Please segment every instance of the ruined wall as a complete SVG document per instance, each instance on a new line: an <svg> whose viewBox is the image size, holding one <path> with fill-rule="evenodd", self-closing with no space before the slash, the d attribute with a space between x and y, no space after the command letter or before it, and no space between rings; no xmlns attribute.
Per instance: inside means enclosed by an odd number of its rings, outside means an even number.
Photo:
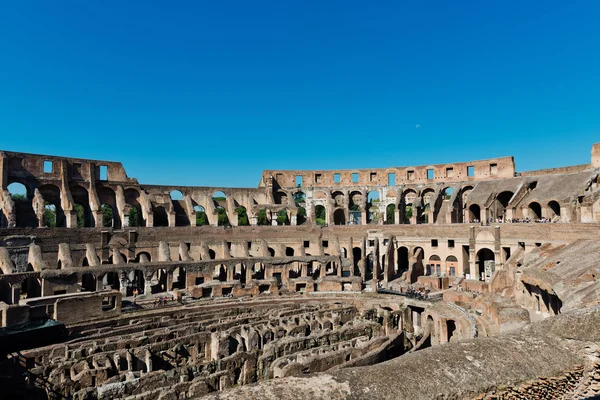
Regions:
<svg viewBox="0 0 600 400"><path fill-rule="evenodd" d="M302 170L287 171L281 170L263 170L262 181L267 182L271 177L280 188L297 188L296 177L302 177L302 187L330 187L335 186L339 187L362 186L388 186L388 174L395 174L396 184L425 183L430 183L439 181L450 182L455 182L486 179L507 178L513 177L515 173L514 161L512 157L501 158L468 162L412 167L397 167L382 169L330 170L314 170L310 171ZM468 167L472 167L474 171L472 177L467 173ZM434 178L428 180L428 170L433 171ZM335 174L339 175L339 182L335 182L334 178ZM353 179L353 174L357 174L359 179Z"/></svg>

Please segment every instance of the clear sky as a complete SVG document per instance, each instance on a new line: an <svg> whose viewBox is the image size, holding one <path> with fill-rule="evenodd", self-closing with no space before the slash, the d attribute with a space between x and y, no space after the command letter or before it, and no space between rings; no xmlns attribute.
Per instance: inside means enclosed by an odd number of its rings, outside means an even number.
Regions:
<svg viewBox="0 0 600 400"><path fill-rule="evenodd" d="M0 149L124 162L128 174L143 183L256 187L263 169L340 169L418 165L514 155L519 171L589 162L591 143L600 141L600 1L324 1L199 1L32 1L3 1L0 7Z"/></svg>

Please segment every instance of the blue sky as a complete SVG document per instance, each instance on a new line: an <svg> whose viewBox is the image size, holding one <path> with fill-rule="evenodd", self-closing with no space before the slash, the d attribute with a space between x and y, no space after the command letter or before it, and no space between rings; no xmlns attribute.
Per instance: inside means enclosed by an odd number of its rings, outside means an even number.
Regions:
<svg viewBox="0 0 600 400"><path fill-rule="evenodd" d="M600 140L600 1L487 2L479 1L224 1L55 1L4 1L0 8L0 149L124 162L128 174L143 183L256 187L263 169L339 169L418 165L515 155L518 171L589 162L591 144Z"/></svg>

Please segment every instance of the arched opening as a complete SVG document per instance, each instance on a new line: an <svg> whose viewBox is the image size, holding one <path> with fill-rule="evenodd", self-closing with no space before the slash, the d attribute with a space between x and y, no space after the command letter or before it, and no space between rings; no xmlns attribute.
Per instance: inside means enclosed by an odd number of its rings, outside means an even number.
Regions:
<svg viewBox="0 0 600 400"><path fill-rule="evenodd" d="M290 247L286 247L286 256L291 257L293 257L295 252L293 248Z"/></svg>
<svg viewBox="0 0 600 400"><path fill-rule="evenodd" d="M75 211L77 216L77 227L91 227L95 226L95 222L93 217L89 203L89 195L87 189L84 188L78 185L70 187L71 194L74 204L75 202L73 211Z"/></svg>
<svg viewBox="0 0 600 400"><path fill-rule="evenodd" d="M394 224L395 222L395 212L396 208L395 204L389 204L386 208L386 214L385 223L388 224Z"/></svg>
<svg viewBox="0 0 600 400"><path fill-rule="evenodd" d="M20 298L35 298L41 296L41 279L34 277L28 277L21 283L21 289ZM27 268L27 272L34 271L33 266L28 262Z"/></svg>
<svg viewBox="0 0 600 400"><path fill-rule="evenodd" d="M277 214L277 224L280 225L290 225L290 223L286 209L281 209Z"/></svg>
<svg viewBox="0 0 600 400"><path fill-rule="evenodd" d="M38 225L37 217L32 204L33 194L23 183L14 182L9 184L7 188L15 205L15 209L16 227L37 227Z"/></svg>
<svg viewBox="0 0 600 400"><path fill-rule="evenodd" d="M445 187L442 191L438 200L435 205L435 213L434 218L436 223L456 223L458 219L458 213L461 211L459 206L457 206L457 197L452 198L454 193L454 188L450 187Z"/></svg>
<svg viewBox="0 0 600 400"><path fill-rule="evenodd" d="M548 203L548 207L551 213L550 218L551 221L554 222L560 220L561 213L560 206L558 202L553 200Z"/></svg>
<svg viewBox="0 0 600 400"><path fill-rule="evenodd" d="M354 263L354 275L356 276L360 276L360 272L359 263L361 261L362 257L362 251L360 247L354 247L352 250L353 259Z"/></svg>
<svg viewBox="0 0 600 400"><path fill-rule="evenodd" d="M297 220L296 225L300 225L306 222L307 216L305 205L306 196L303 192L299 191L293 194L294 202L296 207L298 208L297 213Z"/></svg>
<svg viewBox="0 0 600 400"><path fill-rule="evenodd" d="M111 206L107 204L101 204L102 218L102 226L105 227L114 227L115 221L115 214L116 214Z"/></svg>
<svg viewBox="0 0 600 400"><path fill-rule="evenodd" d="M209 225L209 223L204 207L201 206L197 204L195 206L194 204L194 209L196 216L196 225L199 226L205 225Z"/></svg>
<svg viewBox="0 0 600 400"><path fill-rule="evenodd" d="M457 194L455 199L454 206L456 214L452 214L453 222L462 223L466 222L469 218L468 211L466 208L467 201L469 193L473 190L473 186L466 186L461 188L459 193Z"/></svg>
<svg viewBox="0 0 600 400"><path fill-rule="evenodd" d="M451 255L446 258L445 264L446 262L445 269L445 273L452 277L455 276L458 270L458 261L456 257L452 255Z"/></svg>
<svg viewBox="0 0 600 400"><path fill-rule="evenodd" d="M132 296L136 289L139 293L144 293L145 285L145 279L143 271L138 270L134 270L129 272L128 276L127 287L127 296Z"/></svg>
<svg viewBox="0 0 600 400"><path fill-rule="evenodd" d="M181 191L177 190L172 190L170 193L170 197L172 201L181 201L185 198L184 197Z"/></svg>
<svg viewBox="0 0 600 400"><path fill-rule="evenodd" d="M167 213L164 207L162 206L156 206L153 211L154 215L154 226L157 227L167 227L169 226L169 222Z"/></svg>
<svg viewBox="0 0 600 400"><path fill-rule="evenodd" d="M102 221L104 227L109 227L120 228L121 226L120 219L117 211L116 196L115 192L110 188L106 187L102 187L97 190L98 195L101 205L101 209L103 217Z"/></svg>
<svg viewBox="0 0 600 400"><path fill-rule="evenodd" d="M432 255L429 259L428 264L426 270L426 275L441 275L442 271L441 270L441 261L440 257L436 255Z"/></svg>
<svg viewBox="0 0 600 400"><path fill-rule="evenodd" d="M503 222L506 218L506 210L514 194L513 192L509 191L504 191L499 194L496 198L497 201L493 203L493 205L490 209L490 217L495 220L499 219Z"/></svg>
<svg viewBox="0 0 600 400"><path fill-rule="evenodd" d="M331 195L334 201L334 207L339 208L344 208L345 204L345 196L343 192L339 191L333 191Z"/></svg>
<svg viewBox="0 0 600 400"><path fill-rule="evenodd" d="M127 206L125 212L125 217L127 220L128 226L135 227L141 227L146 226L146 221L144 220L141 206L139 202L140 197L140 193L135 189L131 188L124 191L124 195Z"/></svg>
<svg viewBox="0 0 600 400"><path fill-rule="evenodd" d="M424 250L420 247L416 247L413 251L414 262L412 266L412 269L410 277L410 282L412 283L416 282L418 277L425 274L425 269L423 263L424 254Z"/></svg>
<svg viewBox="0 0 600 400"><path fill-rule="evenodd" d="M485 248L481 248L477 253L476 258L476 262L478 266L479 279L485 280L485 261L495 261L495 256L492 250Z"/></svg>
<svg viewBox="0 0 600 400"><path fill-rule="evenodd" d="M534 220L538 220L542 218L542 210L540 204L536 202L531 202L528 207L529 211L529 217Z"/></svg>
<svg viewBox="0 0 600 400"><path fill-rule="evenodd" d="M238 226L249 226L250 224L246 208L242 206L240 206L235 209L238 217Z"/></svg>
<svg viewBox="0 0 600 400"><path fill-rule="evenodd" d="M287 205L288 201L288 197L287 192L279 190L281 191L277 191L274 195L274 198L275 204L283 205Z"/></svg>
<svg viewBox="0 0 600 400"><path fill-rule="evenodd" d="M187 213L185 207L184 196L181 191L177 190L170 191L170 196L173 207L173 211L175 212L175 226L190 226L190 221Z"/></svg>
<svg viewBox="0 0 600 400"><path fill-rule="evenodd" d="M269 247L268 246L268 250L271 257L275 257L275 250L273 248Z"/></svg>
<svg viewBox="0 0 600 400"><path fill-rule="evenodd" d="M109 272L104 275L104 276L102 280L103 287L105 288L109 288L115 290L119 290L120 288L120 278L118 273L116 272Z"/></svg>
<svg viewBox="0 0 600 400"><path fill-rule="evenodd" d="M409 252L407 247L399 247L397 251L397 276L401 276L405 271L408 271L409 267Z"/></svg>
<svg viewBox="0 0 600 400"><path fill-rule="evenodd" d="M339 208L335 210L334 215L334 224L337 225L344 225L346 224L345 217L345 213L343 209Z"/></svg>
<svg viewBox="0 0 600 400"><path fill-rule="evenodd" d="M442 196L443 200L450 200L454 192L454 188L450 187L448 187L443 189Z"/></svg>
<svg viewBox="0 0 600 400"><path fill-rule="evenodd" d="M349 225L358 225L362 224L362 208L363 196L361 192L357 191L350 192L349 201Z"/></svg>
<svg viewBox="0 0 600 400"><path fill-rule="evenodd" d="M371 223L375 224L380 222L381 217L379 208L380 200L380 194L374 190L369 192L367 197L368 201L367 208L368 209L367 216L367 223Z"/></svg>
<svg viewBox="0 0 600 400"><path fill-rule="evenodd" d="M227 205L227 198L225 193L221 191L216 191L212 197L217 213L217 218L218 226L231 226L227 213L226 209Z"/></svg>
<svg viewBox="0 0 600 400"><path fill-rule="evenodd" d="M257 214L257 225L264 226L270 225L270 222L267 214L267 210L265 209L261 209Z"/></svg>
<svg viewBox="0 0 600 400"><path fill-rule="evenodd" d="M480 209L479 205L475 204L472 204L469 208L469 222L476 223L477 223L481 222L481 218Z"/></svg>
<svg viewBox="0 0 600 400"><path fill-rule="evenodd" d="M134 261L136 263L147 263L151 262L151 255L147 252L140 252L136 257Z"/></svg>
<svg viewBox="0 0 600 400"><path fill-rule="evenodd" d="M82 281L81 285L82 291L94 292L96 289L97 282L96 278L93 274L89 273L84 273L82 276Z"/></svg>
<svg viewBox="0 0 600 400"><path fill-rule="evenodd" d="M57 225L57 212L56 207L54 204L46 202L44 206L43 223L44 226L49 227L56 227Z"/></svg>
<svg viewBox="0 0 600 400"><path fill-rule="evenodd" d="M44 211L44 225L48 227L62 227L66 226L66 221L64 211L61 206L61 192L59 188L54 185L47 184L42 186L38 189L45 202Z"/></svg>
<svg viewBox="0 0 600 400"><path fill-rule="evenodd" d="M324 226L326 225L326 212L325 207L321 205L317 205L315 208L315 221L317 225Z"/></svg>
<svg viewBox="0 0 600 400"><path fill-rule="evenodd" d="M447 338L447 342L450 342L452 337L453 337L454 333L456 330L456 325L454 320L447 320L446 322Z"/></svg>
<svg viewBox="0 0 600 400"><path fill-rule="evenodd" d="M216 254L214 250L210 249L209 248L208 254L209 252L209 258L212 260L216 259Z"/></svg>
<svg viewBox="0 0 600 400"><path fill-rule="evenodd" d="M417 198L417 195L415 191L411 189L407 189L403 194L402 199L402 203L403 211L400 216L401 218L401 222L406 224L410 224L413 216L416 216L417 212L416 208L413 206Z"/></svg>
<svg viewBox="0 0 600 400"><path fill-rule="evenodd" d="M223 265L224 264L220 264L215 267L216 272L215 276L217 276L217 279L222 282L226 282L227 280L227 266Z"/></svg>
<svg viewBox="0 0 600 400"><path fill-rule="evenodd" d="M307 219L307 213L305 208L303 207L298 207L297 214L297 225L301 225L305 223Z"/></svg>

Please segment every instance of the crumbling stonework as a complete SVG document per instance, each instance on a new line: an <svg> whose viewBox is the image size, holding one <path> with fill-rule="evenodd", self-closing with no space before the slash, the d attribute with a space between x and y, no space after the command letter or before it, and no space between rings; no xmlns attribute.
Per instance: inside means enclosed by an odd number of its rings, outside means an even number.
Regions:
<svg viewBox="0 0 600 400"><path fill-rule="evenodd" d="M110 399L165 399L212 398L275 398L584 398L598 392L598 367L600 283L596 254L600 251L600 154L595 144L590 164L517 173L512 157L455 164L352 171L264 171L258 188L185 187L144 185L129 177L120 163L6 152L0 152L0 323L5 332L56 320L65 324L67 335L44 347L23 334L23 343L0 362L0 379L11 377L9 394L18 397L34 393L37 398ZM12 196L8 189L12 183L25 184L26 196ZM180 190L182 200L171 194Z"/></svg>

